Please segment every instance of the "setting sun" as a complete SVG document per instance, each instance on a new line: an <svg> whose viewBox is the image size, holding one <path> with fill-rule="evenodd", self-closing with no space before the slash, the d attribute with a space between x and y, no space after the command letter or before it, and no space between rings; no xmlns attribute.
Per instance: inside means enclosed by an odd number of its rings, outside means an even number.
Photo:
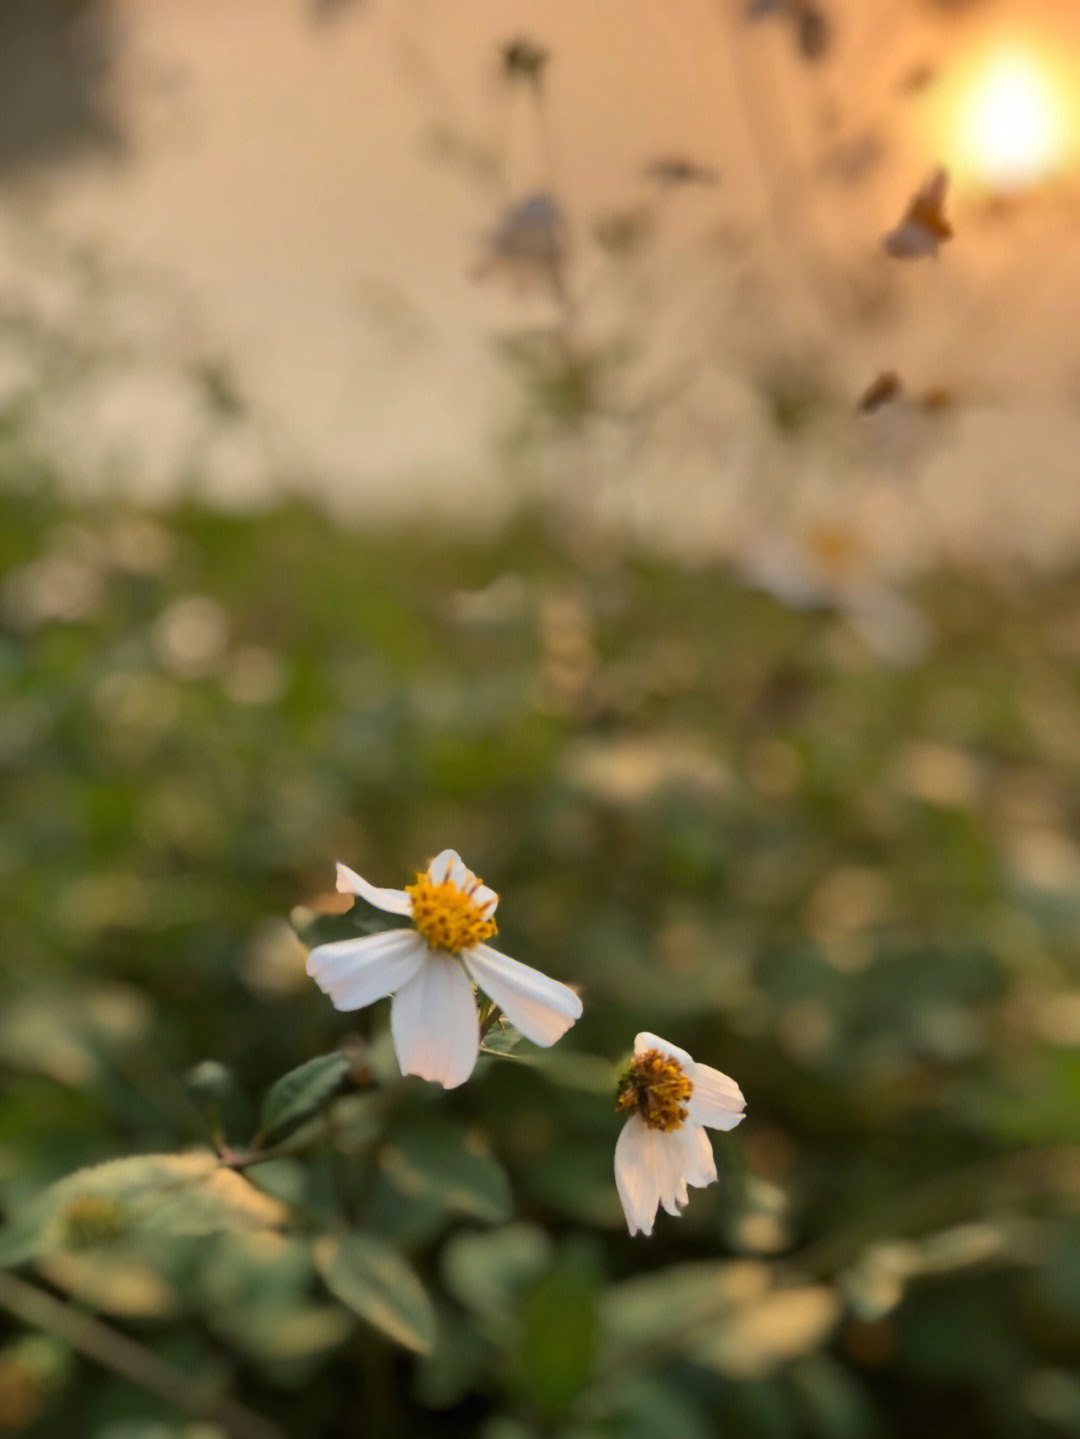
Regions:
<svg viewBox="0 0 1080 1439"><path fill-rule="evenodd" d="M1060 173L1076 159L1080 133L1074 87L1063 77L1060 66L1029 51L1000 49L984 55L949 88L945 134L951 138L951 168L960 176L999 190L1013 190L1033 185Z"/></svg>

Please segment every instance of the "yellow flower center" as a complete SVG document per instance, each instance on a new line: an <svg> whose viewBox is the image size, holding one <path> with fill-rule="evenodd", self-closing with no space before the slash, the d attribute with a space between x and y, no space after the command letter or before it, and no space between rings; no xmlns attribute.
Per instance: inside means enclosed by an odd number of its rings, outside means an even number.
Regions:
<svg viewBox="0 0 1080 1439"><path fill-rule="evenodd" d="M694 1086L680 1064L657 1049L652 1049L634 1057L629 1069L619 1082L616 1108L618 1112L638 1113L649 1128L665 1131L679 1130L688 1117L688 1102Z"/></svg>
<svg viewBox="0 0 1080 1439"><path fill-rule="evenodd" d="M426 872L420 872L415 885L405 887L412 901L412 921L431 949L457 954L487 940L497 933L496 924L474 898L472 892L481 882L470 875L470 889L462 889L449 880L434 884Z"/></svg>

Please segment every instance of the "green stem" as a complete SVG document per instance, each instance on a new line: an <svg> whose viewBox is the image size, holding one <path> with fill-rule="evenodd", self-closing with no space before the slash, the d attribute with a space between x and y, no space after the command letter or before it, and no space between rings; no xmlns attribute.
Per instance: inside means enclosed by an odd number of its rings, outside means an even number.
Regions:
<svg viewBox="0 0 1080 1439"><path fill-rule="evenodd" d="M484 1016L480 1025L479 1035L481 1042L502 1016L502 1012L498 1006L493 1003Z"/></svg>

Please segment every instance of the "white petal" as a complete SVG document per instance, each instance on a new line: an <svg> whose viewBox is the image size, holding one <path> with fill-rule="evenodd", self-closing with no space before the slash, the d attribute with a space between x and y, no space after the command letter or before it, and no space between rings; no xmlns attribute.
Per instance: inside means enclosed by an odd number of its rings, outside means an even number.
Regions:
<svg viewBox="0 0 1080 1439"><path fill-rule="evenodd" d="M487 886L478 883L471 893L472 900L484 914L486 918L491 918L497 907L499 898L498 894Z"/></svg>
<svg viewBox="0 0 1080 1439"><path fill-rule="evenodd" d="M660 1051L665 1057L675 1060L690 1077L694 1068L694 1062L688 1052L650 1032L640 1032L635 1039L634 1054L639 1055L653 1049Z"/></svg>
<svg viewBox="0 0 1080 1439"><path fill-rule="evenodd" d="M704 1187L716 1181L717 1174L711 1142L705 1129L698 1124L691 1122L669 1135L677 1152L677 1164L685 1183L697 1187Z"/></svg>
<svg viewBox="0 0 1080 1439"><path fill-rule="evenodd" d="M739 1087L734 1081L714 1068L699 1064L693 1066L690 1075L693 1086L689 1107L690 1118L694 1122L725 1131L733 1129L744 1118L745 1100Z"/></svg>
<svg viewBox="0 0 1080 1439"><path fill-rule="evenodd" d="M484 944L478 944L461 954L461 958L477 986L496 1003L525 1037L540 1046L547 1047L555 1043L582 1014L582 1003L579 996L567 986L518 961L501 954Z"/></svg>
<svg viewBox="0 0 1080 1439"><path fill-rule="evenodd" d="M383 911L399 915L411 915L412 905L410 896L403 890L399 890L375 887L353 871L338 862L336 866L337 875L336 887L339 892L350 893L362 897L366 902Z"/></svg>
<svg viewBox="0 0 1080 1439"><path fill-rule="evenodd" d="M464 888L470 873L455 850L448 849L442 851L431 860L428 867L428 875L433 884L440 884L450 880L459 888Z"/></svg>
<svg viewBox="0 0 1080 1439"><path fill-rule="evenodd" d="M615 1147L614 1164L616 1186L631 1236L638 1233L651 1234L660 1198L660 1191L652 1149L651 1137L653 1133L636 1114L625 1123Z"/></svg>
<svg viewBox="0 0 1080 1439"><path fill-rule="evenodd" d="M413 929L395 929L364 937L329 943L317 947L309 953L306 963L307 972L320 988L328 994L336 1008L343 1010L359 1009L397 990L414 978L427 957L427 945Z"/></svg>
<svg viewBox="0 0 1080 1439"><path fill-rule="evenodd" d="M402 1072L441 1083L445 1088L453 1088L465 1082L473 1071L479 1050L479 1016L469 979L458 958L429 952L415 977L395 994L391 1010L391 1026L395 1049Z"/></svg>
<svg viewBox="0 0 1080 1439"><path fill-rule="evenodd" d="M683 1152L680 1140L683 1130L667 1132L651 1130L656 1167L660 1188L660 1203L667 1213L677 1217L688 1201L687 1184L682 1165Z"/></svg>
<svg viewBox="0 0 1080 1439"><path fill-rule="evenodd" d="M488 919L494 914L499 898L498 894L488 886L483 885L475 874L467 868L456 851L448 849L440 852L428 865L428 877L435 885L450 881L457 888L471 897Z"/></svg>

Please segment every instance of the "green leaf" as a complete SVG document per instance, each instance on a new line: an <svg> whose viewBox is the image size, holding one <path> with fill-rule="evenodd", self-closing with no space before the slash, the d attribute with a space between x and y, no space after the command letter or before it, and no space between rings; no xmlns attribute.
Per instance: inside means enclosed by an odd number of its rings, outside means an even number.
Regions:
<svg viewBox="0 0 1080 1439"><path fill-rule="evenodd" d="M596 1361L598 1328L597 1317L598 1265L594 1248L583 1241L567 1244L559 1253L553 1265L521 1299L513 1366L514 1386L530 1406L550 1415L563 1411L590 1382Z"/></svg>
<svg viewBox="0 0 1080 1439"><path fill-rule="evenodd" d="M554 1251L552 1241L545 1230L536 1225L516 1223L490 1231L460 1233L448 1240L441 1253L443 1277L447 1288L460 1303L492 1324L504 1338L512 1321L520 1295L551 1264Z"/></svg>
<svg viewBox="0 0 1080 1439"><path fill-rule="evenodd" d="M311 1116L341 1088L350 1068L350 1061L343 1053L335 1052L330 1054L316 1057L281 1077L266 1094L262 1107L260 1129L266 1140L278 1137Z"/></svg>
<svg viewBox="0 0 1080 1439"><path fill-rule="evenodd" d="M380 1150L379 1163L385 1175L399 1192L409 1197L437 1204L446 1210L490 1222L499 1222L509 1217L512 1203L509 1182L501 1165L488 1151L481 1136L462 1132L449 1124L427 1123L405 1129Z"/></svg>
<svg viewBox="0 0 1080 1439"><path fill-rule="evenodd" d="M868 1394L846 1369L826 1354L817 1353L793 1365L788 1373L788 1380L809 1431L822 1439L872 1439L883 1431Z"/></svg>
<svg viewBox="0 0 1080 1439"><path fill-rule="evenodd" d="M209 1151L194 1151L186 1154L141 1156L111 1161L76 1172L46 1189L0 1237L0 1264L11 1266L40 1255L63 1250L77 1250L118 1239L138 1236L179 1237L283 1227L289 1215L288 1208L224 1165Z"/></svg>
<svg viewBox="0 0 1080 1439"><path fill-rule="evenodd" d="M367 1322L401 1345L421 1353L431 1352L435 1333L435 1315L430 1299L414 1271L396 1250L368 1234L353 1234L340 1239L328 1235L317 1242L314 1251L315 1265L331 1293Z"/></svg>
<svg viewBox="0 0 1080 1439"><path fill-rule="evenodd" d="M694 1338L731 1314L735 1308L766 1293L769 1286L768 1268L758 1260L702 1261L671 1265L659 1271L630 1278L608 1288L601 1304L601 1326L605 1341L605 1360L616 1369L626 1362L626 1356L645 1350L655 1356L682 1352Z"/></svg>
<svg viewBox="0 0 1080 1439"><path fill-rule="evenodd" d="M706 1418L700 1407L686 1391L685 1384L678 1378L668 1379L654 1373L626 1375L614 1389L606 1391L594 1401L599 1414L590 1421L559 1429L559 1439L658 1439L659 1435L677 1434L680 1439L708 1439L718 1431Z"/></svg>
<svg viewBox="0 0 1080 1439"><path fill-rule="evenodd" d="M459 1404L470 1392L480 1389L490 1353L490 1344L467 1317L457 1314L451 1319L441 1315L438 1328L438 1341L432 1353L417 1365L414 1376L413 1393L418 1402L426 1409L450 1409Z"/></svg>
<svg viewBox="0 0 1080 1439"><path fill-rule="evenodd" d="M484 1037L481 1048L481 1053L498 1054L507 1054L512 1053L520 1042L521 1036L519 1032L509 1024L500 1020Z"/></svg>

